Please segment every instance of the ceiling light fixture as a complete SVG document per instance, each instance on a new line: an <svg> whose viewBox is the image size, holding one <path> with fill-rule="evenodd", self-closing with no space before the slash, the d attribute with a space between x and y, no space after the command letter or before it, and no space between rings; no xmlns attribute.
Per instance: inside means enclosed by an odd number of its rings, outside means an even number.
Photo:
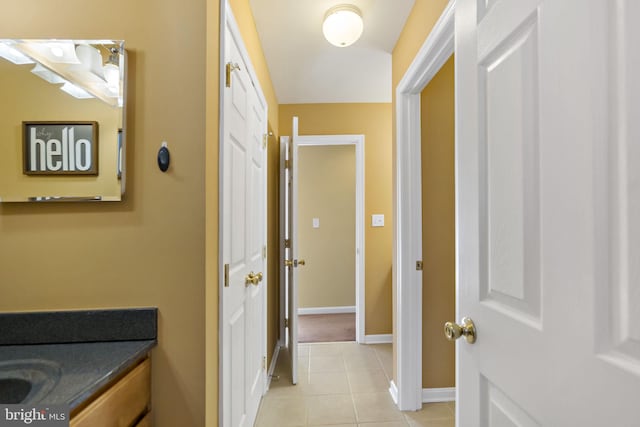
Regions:
<svg viewBox="0 0 640 427"><path fill-rule="evenodd" d="M118 94L120 87L120 77L119 58L119 54L118 49L114 48L110 48L110 55L107 61L103 68L103 72L109 89L112 93Z"/></svg>
<svg viewBox="0 0 640 427"><path fill-rule="evenodd" d="M0 57L1 57L13 63L18 65L27 64L33 64L34 61L13 47L9 45L9 43L4 41L0 41Z"/></svg>
<svg viewBox="0 0 640 427"><path fill-rule="evenodd" d="M356 42L360 37L363 31L363 22L361 12L356 6L350 5L338 5L328 10L325 16L323 24L323 33L328 42L339 47L346 47Z"/></svg>

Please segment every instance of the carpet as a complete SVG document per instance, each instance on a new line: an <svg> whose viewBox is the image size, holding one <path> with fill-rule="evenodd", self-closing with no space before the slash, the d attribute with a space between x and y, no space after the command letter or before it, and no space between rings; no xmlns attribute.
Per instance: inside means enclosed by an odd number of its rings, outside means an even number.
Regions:
<svg viewBox="0 0 640 427"><path fill-rule="evenodd" d="M324 314L298 315L298 343L322 342L355 341L355 313L346 313L342 314Z"/></svg>

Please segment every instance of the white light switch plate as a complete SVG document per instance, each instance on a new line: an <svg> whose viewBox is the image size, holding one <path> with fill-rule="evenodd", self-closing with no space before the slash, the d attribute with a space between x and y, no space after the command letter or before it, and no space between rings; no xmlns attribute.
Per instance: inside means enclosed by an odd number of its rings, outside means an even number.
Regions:
<svg viewBox="0 0 640 427"><path fill-rule="evenodd" d="M383 227L384 225L384 215L382 214L373 214L372 217L372 227Z"/></svg>
<svg viewBox="0 0 640 427"><path fill-rule="evenodd" d="M320 222L319 218L313 218L312 221L313 228L319 228L320 226Z"/></svg>

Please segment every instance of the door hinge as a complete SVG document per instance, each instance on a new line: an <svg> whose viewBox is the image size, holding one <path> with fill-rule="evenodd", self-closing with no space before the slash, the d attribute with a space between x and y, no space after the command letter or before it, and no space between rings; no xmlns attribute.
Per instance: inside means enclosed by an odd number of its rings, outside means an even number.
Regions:
<svg viewBox="0 0 640 427"><path fill-rule="evenodd" d="M266 370L266 356L263 356L262 365L263 370Z"/></svg>
<svg viewBox="0 0 640 427"><path fill-rule="evenodd" d="M268 136L270 135L267 134L263 134L263 149L266 149L268 140Z"/></svg>
<svg viewBox="0 0 640 427"><path fill-rule="evenodd" d="M265 246L263 246L262 253L263 259L266 259L267 257L267 247Z"/></svg>
<svg viewBox="0 0 640 427"><path fill-rule="evenodd" d="M285 239L284 242L284 247L287 248L291 248L291 243L290 239Z"/></svg>
<svg viewBox="0 0 640 427"><path fill-rule="evenodd" d="M226 87L230 88L231 86L231 75L232 71L236 70L240 70L240 66L236 63L227 62L226 67L226 79L225 81Z"/></svg>
<svg viewBox="0 0 640 427"><path fill-rule="evenodd" d="M229 287L229 264L224 264L224 287Z"/></svg>
<svg viewBox="0 0 640 427"><path fill-rule="evenodd" d="M416 261L416 270L418 271L422 271L423 269L423 261Z"/></svg>
<svg viewBox="0 0 640 427"><path fill-rule="evenodd" d="M284 162L284 168L286 169L290 169L291 165L291 161L288 159L287 158Z"/></svg>
<svg viewBox="0 0 640 427"><path fill-rule="evenodd" d="M289 319L287 318L284 319L284 324L285 328L289 327Z"/></svg>

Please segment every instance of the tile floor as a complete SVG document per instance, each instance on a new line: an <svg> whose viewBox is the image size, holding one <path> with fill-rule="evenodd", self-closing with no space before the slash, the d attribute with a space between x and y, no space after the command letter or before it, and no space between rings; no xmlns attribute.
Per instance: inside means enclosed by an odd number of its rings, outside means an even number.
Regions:
<svg viewBox="0 0 640 427"><path fill-rule="evenodd" d="M357 427L454 427L454 402L425 404L420 412L402 412L397 410L388 392L390 378L392 370L392 349L390 344L362 345L351 343L312 343L299 345L299 373L298 384L294 386L290 381L290 361L287 349L281 349L270 388L261 404L256 423L257 427L312 426Z"/></svg>

